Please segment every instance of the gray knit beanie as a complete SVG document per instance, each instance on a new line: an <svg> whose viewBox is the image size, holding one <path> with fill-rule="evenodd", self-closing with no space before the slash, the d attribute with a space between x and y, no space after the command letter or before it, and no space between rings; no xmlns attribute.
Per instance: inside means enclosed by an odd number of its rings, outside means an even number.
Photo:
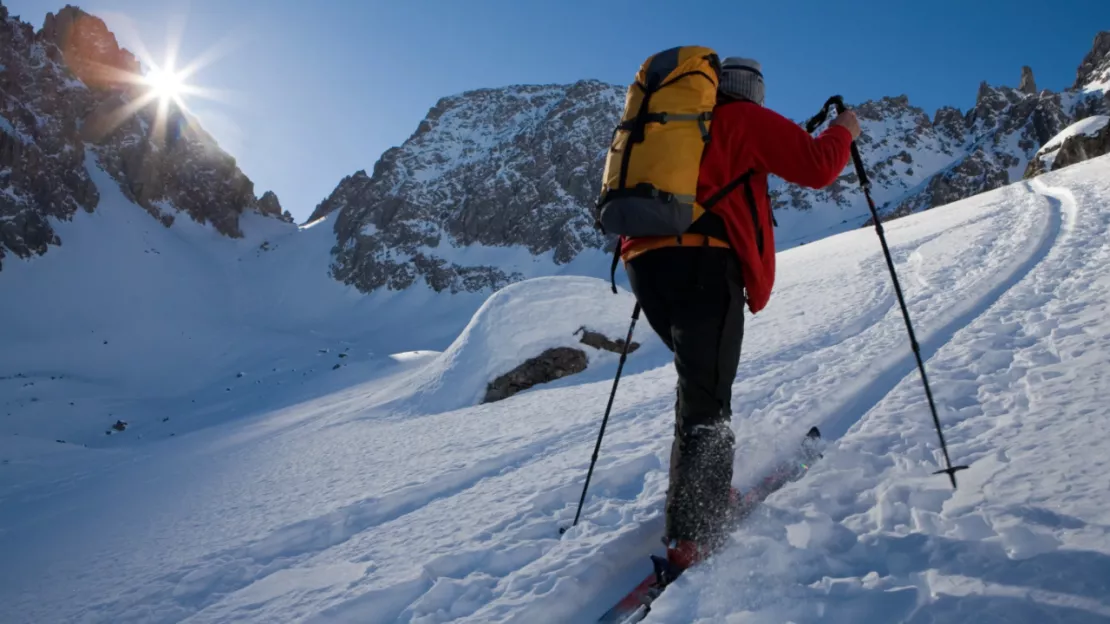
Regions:
<svg viewBox="0 0 1110 624"><path fill-rule="evenodd" d="M722 69L719 87L720 92L730 97L748 100L762 106L764 102L764 85L760 62L752 59L737 57L728 57L722 64Z"/></svg>

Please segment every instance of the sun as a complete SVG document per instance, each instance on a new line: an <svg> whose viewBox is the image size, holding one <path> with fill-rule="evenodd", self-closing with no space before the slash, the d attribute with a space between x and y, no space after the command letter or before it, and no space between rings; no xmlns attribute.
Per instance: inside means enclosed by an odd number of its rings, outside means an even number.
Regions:
<svg viewBox="0 0 1110 624"><path fill-rule="evenodd" d="M190 88L185 83L184 76L169 69L164 69L153 66L144 77L144 82L149 86L152 95L158 98L161 103L165 104L172 100L176 102L181 100L182 96Z"/></svg>

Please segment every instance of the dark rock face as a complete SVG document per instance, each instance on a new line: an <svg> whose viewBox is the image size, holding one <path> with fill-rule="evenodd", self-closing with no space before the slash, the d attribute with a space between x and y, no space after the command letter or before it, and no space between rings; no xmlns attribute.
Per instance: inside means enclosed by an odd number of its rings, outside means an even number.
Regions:
<svg viewBox="0 0 1110 624"><path fill-rule="evenodd" d="M265 202L255 197L251 181L199 126L170 103L160 115L159 104L139 78L142 70L137 59L120 46L101 20L70 5L46 17L43 28L36 34L30 25L11 17L6 8L0 5L0 260L7 250L21 257L46 253L50 245L63 244L50 225L50 219L69 220L77 210L95 211L100 196L89 175L89 167L100 167L118 183L122 193L169 227L181 211L198 222L208 223L227 236L240 236L239 215L250 209L281 219L280 205L272 194Z"/></svg>
<svg viewBox="0 0 1110 624"><path fill-rule="evenodd" d="M546 350L538 356L529 359L513 370L499 377L488 385L486 393L481 403L498 401L538 384L552 381L585 370L587 365L587 356L582 350L566 347L560 347Z"/></svg>
<svg viewBox="0 0 1110 624"><path fill-rule="evenodd" d="M258 199L257 207L257 211L264 215L277 218L289 223L293 223L293 216L287 211L283 211L279 200L276 194L272 191L267 191Z"/></svg>
<svg viewBox="0 0 1110 624"><path fill-rule="evenodd" d="M1077 77L1072 89L1080 90L1091 83L1107 79L1107 74L1110 70L1110 31L1103 31L1096 35L1091 49L1081 62L1077 70Z"/></svg>
<svg viewBox="0 0 1110 624"><path fill-rule="evenodd" d="M1095 115L1110 115L1110 30L1097 34L1090 51L1084 58L1077 71L1077 78L1072 90L1076 98L1072 116L1072 120L1080 120Z"/></svg>
<svg viewBox="0 0 1110 624"><path fill-rule="evenodd" d="M1094 136L1081 136L1069 137L1062 145L1054 161L1052 169L1055 170L1093 158L1110 153L1110 125L1106 125Z"/></svg>
<svg viewBox="0 0 1110 624"><path fill-rule="evenodd" d="M371 180L364 170L360 170L355 173L343 179L329 197L318 205L308 219L309 223L352 206L372 200Z"/></svg>

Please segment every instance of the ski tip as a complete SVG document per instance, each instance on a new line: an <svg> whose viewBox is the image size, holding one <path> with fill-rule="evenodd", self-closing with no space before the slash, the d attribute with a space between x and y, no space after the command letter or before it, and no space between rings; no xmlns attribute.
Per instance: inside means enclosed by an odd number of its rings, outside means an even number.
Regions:
<svg viewBox="0 0 1110 624"><path fill-rule="evenodd" d="M813 426L806 435L806 437L811 438L820 438L821 434L817 426Z"/></svg>

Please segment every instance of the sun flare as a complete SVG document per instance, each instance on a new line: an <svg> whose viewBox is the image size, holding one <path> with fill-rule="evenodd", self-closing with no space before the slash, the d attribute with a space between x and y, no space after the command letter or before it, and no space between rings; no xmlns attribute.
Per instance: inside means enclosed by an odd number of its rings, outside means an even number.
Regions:
<svg viewBox="0 0 1110 624"><path fill-rule="evenodd" d="M154 67L144 77L144 81L150 88L153 94L162 102L166 102L170 100L180 100L182 95L187 89L182 75L171 70Z"/></svg>
<svg viewBox="0 0 1110 624"><path fill-rule="evenodd" d="M181 128L190 127L195 121L194 112L189 105L197 99L213 101L227 101L228 93L198 85L196 81L198 72L229 52L239 43L237 39L228 36L188 62L182 64L178 55L183 21L172 21L165 40L166 46L164 57L156 61L137 32L127 32L133 52L140 62L137 70L122 72L117 79L132 86L127 91L127 101L110 115L102 131L110 132L134 116L154 105L153 116L152 138L160 140L180 132Z"/></svg>

